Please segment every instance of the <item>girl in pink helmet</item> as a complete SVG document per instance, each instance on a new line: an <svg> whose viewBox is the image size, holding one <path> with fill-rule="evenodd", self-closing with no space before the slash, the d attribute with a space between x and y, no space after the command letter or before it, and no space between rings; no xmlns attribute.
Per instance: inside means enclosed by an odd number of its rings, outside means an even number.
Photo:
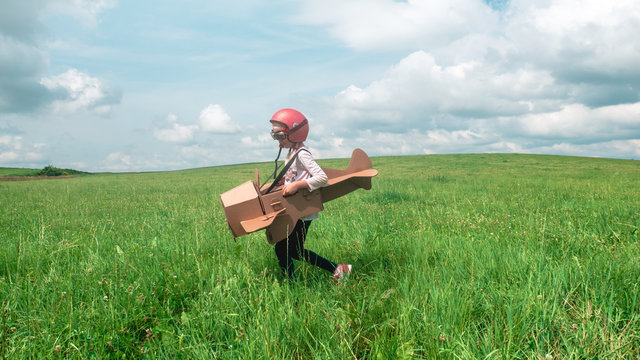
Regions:
<svg viewBox="0 0 640 360"><path fill-rule="evenodd" d="M327 175L315 161L313 157L303 142L307 137L309 130L309 122L303 114L293 109L283 109L276 112L271 118L272 128L271 135L273 139L279 141L280 148L289 148L289 153L285 162L293 161L291 165L284 176L283 196L295 194L299 190L306 187L309 191L313 191L325 185L328 180ZM302 218L297 222L291 235L275 244L275 250L279 263L284 275L294 279L294 265L292 259L302 260L326 270L333 274L334 279L339 280L350 274L352 265L336 264L311 251L304 248L306 235L312 221L318 217L317 213Z"/></svg>

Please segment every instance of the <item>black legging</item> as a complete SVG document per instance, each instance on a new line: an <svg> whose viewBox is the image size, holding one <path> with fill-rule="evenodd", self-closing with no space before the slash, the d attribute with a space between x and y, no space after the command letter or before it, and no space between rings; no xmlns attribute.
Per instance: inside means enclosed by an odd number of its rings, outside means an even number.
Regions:
<svg viewBox="0 0 640 360"><path fill-rule="evenodd" d="M311 264L319 267L333 273L338 265L311 251L304 249L304 244L308 228L309 228L312 221L306 221L298 220L292 233L286 238L276 243L274 248L278 259L279 265L285 275L293 279L295 268L292 259L301 260L301 258Z"/></svg>

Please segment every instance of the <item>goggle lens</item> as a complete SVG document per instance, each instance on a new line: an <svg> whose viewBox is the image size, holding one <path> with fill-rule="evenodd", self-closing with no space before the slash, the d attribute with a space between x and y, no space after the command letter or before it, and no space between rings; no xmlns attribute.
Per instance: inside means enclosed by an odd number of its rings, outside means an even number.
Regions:
<svg viewBox="0 0 640 360"><path fill-rule="evenodd" d="M282 131L276 131L278 132L271 131L271 135L274 140L279 140L277 141L284 140L287 138L287 134L284 131L280 130Z"/></svg>

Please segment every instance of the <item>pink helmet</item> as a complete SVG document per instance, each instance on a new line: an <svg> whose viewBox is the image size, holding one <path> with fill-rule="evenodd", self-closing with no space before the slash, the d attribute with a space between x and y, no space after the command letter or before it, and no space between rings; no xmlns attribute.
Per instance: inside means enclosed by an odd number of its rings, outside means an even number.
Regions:
<svg viewBox="0 0 640 360"><path fill-rule="evenodd" d="M308 121L304 115L298 111L293 109L286 108L278 111L272 116L270 121L279 123L283 125L283 130L285 130L288 136L289 141L296 143L306 140L309 130L309 126Z"/></svg>

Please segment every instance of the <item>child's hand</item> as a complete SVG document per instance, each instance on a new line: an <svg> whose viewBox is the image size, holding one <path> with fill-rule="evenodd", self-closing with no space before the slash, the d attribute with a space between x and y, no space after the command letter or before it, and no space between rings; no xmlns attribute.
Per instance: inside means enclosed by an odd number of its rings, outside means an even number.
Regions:
<svg viewBox="0 0 640 360"><path fill-rule="evenodd" d="M299 189L305 186L306 186L306 181L302 180L289 184L285 185L283 188L283 196L287 196L295 194Z"/></svg>

